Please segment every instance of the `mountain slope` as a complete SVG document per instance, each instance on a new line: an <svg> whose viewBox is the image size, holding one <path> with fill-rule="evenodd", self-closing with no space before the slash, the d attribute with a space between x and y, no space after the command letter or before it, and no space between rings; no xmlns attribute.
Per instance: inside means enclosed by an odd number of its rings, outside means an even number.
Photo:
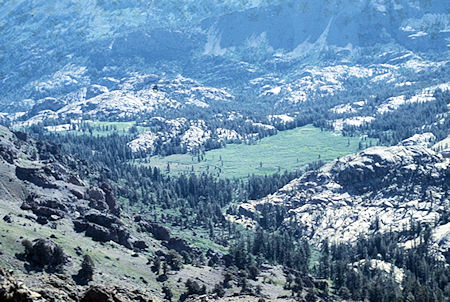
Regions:
<svg viewBox="0 0 450 302"><path fill-rule="evenodd" d="M150 3L138 1L112 3L89 1L60 3L49 1L42 5L30 0L6 2L0 11L4 21L0 28L2 49L0 57L4 63L0 69L4 88L0 97L0 110L9 112L28 111L30 104L46 97L60 98L80 89L102 84L102 78L112 77L120 80L130 72L145 74L155 73L168 79L181 74L213 86L221 81L216 77L227 77L226 85L230 88L242 87L241 79L248 81L262 74L283 78L298 78L295 72L307 65L365 64L382 63L375 59L377 55L393 52L390 56L409 51L426 60L438 61L448 57L449 26L447 9L441 1L418 2L414 1L319 1L312 3L305 1L273 1L240 3L235 1L216 2L200 5L190 1L180 3L154 1ZM42 85L52 80L59 77L54 85Z"/></svg>
<svg viewBox="0 0 450 302"><path fill-rule="evenodd" d="M435 241L443 254L449 258L450 238L450 225L448 219L448 212L450 205L450 159L426 147L431 136L417 136L410 140L404 141L402 145L387 147L374 147L357 154L345 156L326 165L316 171L309 172L285 186L276 193L265 198L240 205L240 213L250 218L264 217L271 207L282 207L288 210L284 222L287 228L294 222L299 225L298 236L305 236L318 243L327 238L334 242L354 242L360 235L371 236L379 232L395 231L401 233L409 229L411 220L434 225ZM422 137L422 142L416 142Z"/></svg>
<svg viewBox="0 0 450 302"><path fill-rule="evenodd" d="M190 244L168 228L150 219L150 215L140 215L131 210L122 211L111 186L101 181L104 171L62 153L58 146L34 139L21 132L12 132L0 125L0 300L9 302L28 301L100 301L169 301L168 295L188 301L197 301L201 295L204 299L230 301L258 301L261 297L281 301L291 301L289 288L283 288L292 273L308 282L307 290L314 291L316 280L308 274L291 270L282 266L264 263L242 290L242 272L232 265L233 258L224 247L209 244L200 248ZM87 255L93 272L90 280L80 281L80 272ZM196 241L211 243L200 234ZM194 279L197 288L188 286ZM265 282L269 277L275 284ZM226 284L225 290L221 284Z"/></svg>

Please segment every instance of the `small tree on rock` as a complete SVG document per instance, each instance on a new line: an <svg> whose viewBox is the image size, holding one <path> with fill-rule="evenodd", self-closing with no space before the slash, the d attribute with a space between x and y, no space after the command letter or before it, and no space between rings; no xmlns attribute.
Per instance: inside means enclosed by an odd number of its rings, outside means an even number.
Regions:
<svg viewBox="0 0 450 302"><path fill-rule="evenodd" d="M87 255L87 254L83 256L83 260L81 265L81 269L78 272L74 279L76 280L78 284L83 285L87 284L88 282L93 280L94 269L95 267L94 263L92 259L89 255Z"/></svg>

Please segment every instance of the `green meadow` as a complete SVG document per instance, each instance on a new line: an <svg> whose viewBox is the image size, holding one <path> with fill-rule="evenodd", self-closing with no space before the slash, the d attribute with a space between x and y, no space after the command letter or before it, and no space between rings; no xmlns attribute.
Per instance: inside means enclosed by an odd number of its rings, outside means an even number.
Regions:
<svg viewBox="0 0 450 302"><path fill-rule="evenodd" d="M200 173L205 171L216 174L224 178L244 178L251 174L264 175L304 168L307 164L318 160L329 161L347 154L357 152L361 139L357 137L345 137L329 131L323 131L311 125L280 132L274 136L264 138L252 145L240 144L229 144L225 148L207 151L202 158L188 154L176 154L165 157L155 156L137 162L141 164L155 166L174 174L195 172Z"/></svg>

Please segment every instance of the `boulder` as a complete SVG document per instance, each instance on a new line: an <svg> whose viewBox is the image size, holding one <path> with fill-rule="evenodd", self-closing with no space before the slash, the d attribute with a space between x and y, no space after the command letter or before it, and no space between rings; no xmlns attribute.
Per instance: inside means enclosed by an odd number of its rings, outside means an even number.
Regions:
<svg viewBox="0 0 450 302"><path fill-rule="evenodd" d="M110 230L107 228L97 224L93 223L88 223L84 226L86 226L85 231L85 236L89 237L96 241L104 242L111 241L109 240L117 241L118 239L113 237ZM117 239L115 240L112 239Z"/></svg>
<svg viewBox="0 0 450 302"><path fill-rule="evenodd" d="M10 215L5 215L3 218L4 221L8 223L12 223L12 220Z"/></svg>
<svg viewBox="0 0 450 302"><path fill-rule="evenodd" d="M148 302L155 301L154 297L144 292L139 289L133 289L114 287L106 287L102 285L93 285L85 291L81 297L80 302Z"/></svg>
<svg viewBox="0 0 450 302"><path fill-rule="evenodd" d="M105 211L109 210L109 208L106 202L101 200L91 200L89 203L89 207L93 209L101 211Z"/></svg>
<svg viewBox="0 0 450 302"><path fill-rule="evenodd" d="M174 237L169 239L169 241L163 243L164 246L179 253L183 252L184 251L193 256L193 257L198 256L202 253L196 248L191 247L185 240L179 237Z"/></svg>
<svg viewBox="0 0 450 302"><path fill-rule="evenodd" d="M145 232L151 233L155 239L160 240L168 241L171 238L169 229L159 224L145 220L141 220L139 223L139 230Z"/></svg>
<svg viewBox="0 0 450 302"><path fill-rule="evenodd" d="M133 246L130 241L130 235L127 229L123 225L122 221L113 215L101 213L95 210L91 210L84 216L84 220L79 220L81 219L74 220L74 227L77 232L81 232L86 231L85 235L93 239L94 240L102 242L113 241L126 247L131 249Z"/></svg>
<svg viewBox="0 0 450 302"><path fill-rule="evenodd" d="M70 175L67 179L68 182L74 185L82 187L83 186L84 186L82 182L79 177L74 175Z"/></svg>
<svg viewBox="0 0 450 302"><path fill-rule="evenodd" d="M39 218L43 218L47 219L53 216L52 220L64 218L68 210L67 206L61 200L55 199L44 199L47 197L40 197L36 195L29 195L26 200L22 203L21 208L23 210L31 210Z"/></svg>
<svg viewBox="0 0 450 302"><path fill-rule="evenodd" d="M122 245L127 248L132 249L133 247L133 246L130 240L130 235L128 231L124 228L120 228L116 230L118 235L118 239L117 243L121 244Z"/></svg>
<svg viewBox="0 0 450 302"><path fill-rule="evenodd" d="M115 197L112 189L110 185L105 183L104 182L101 186L101 188L103 191L105 195L105 201L109 208L110 212L117 216L120 215L120 207Z"/></svg>
<svg viewBox="0 0 450 302"><path fill-rule="evenodd" d="M81 299L81 302L114 302L117 300L113 298L112 293L111 291L101 286L96 285L89 288L84 294Z"/></svg>
<svg viewBox="0 0 450 302"><path fill-rule="evenodd" d="M87 223L85 233L86 236L92 238L93 240L102 242L113 241L126 247L131 249L133 246L130 241L130 237L129 233L126 229L115 226L108 228L92 223Z"/></svg>
<svg viewBox="0 0 450 302"><path fill-rule="evenodd" d="M17 166L15 172L17 178L21 180L28 181L40 187L45 188L57 188L57 186L53 183L49 176L44 173L40 168L26 168Z"/></svg>
<svg viewBox="0 0 450 302"><path fill-rule="evenodd" d="M78 199L83 199L84 197L84 195L82 191L77 188L73 188L69 191Z"/></svg>
<svg viewBox="0 0 450 302"><path fill-rule="evenodd" d="M105 196L104 192L100 189L95 187L91 187L87 190L86 195L87 193L86 199L90 200L91 201L97 201L95 202L101 201L105 202Z"/></svg>
<svg viewBox="0 0 450 302"><path fill-rule="evenodd" d="M87 224L87 222L80 219L75 219L74 221L73 219L74 226L74 230L77 232L84 232L86 230L88 222Z"/></svg>
<svg viewBox="0 0 450 302"><path fill-rule="evenodd" d="M91 210L84 216L85 220L105 227L108 227L114 224L119 225L123 225L122 221L118 218L112 215L102 213L96 210Z"/></svg>
<svg viewBox="0 0 450 302"><path fill-rule="evenodd" d="M59 217L59 219L63 218L65 217L65 213L63 211L47 207L43 206L37 206L32 208L33 213L37 215L39 218L39 216L43 216L47 218L54 217Z"/></svg>
<svg viewBox="0 0 450 302"><path fill-rule="evenodd" d="M42 225L44 225L48 223L48 219L45 217L41 216L37 218L36 221L38 223Z"/></svg>
<svg viewBox="0 0 450 302"><path fill-rule="evenodd" d="M32 210L33 206L34 205L26 201L24 202L23 202L20 208L25 211Z"/></svg>
<svg viewBox="0 0 450 302"><path fill-rule="evenodd" d="M145 250L149 247L148 246L146 242L142 240L138 240L138 241L133 242L133 247L136 249L141 250Z"/></svg>

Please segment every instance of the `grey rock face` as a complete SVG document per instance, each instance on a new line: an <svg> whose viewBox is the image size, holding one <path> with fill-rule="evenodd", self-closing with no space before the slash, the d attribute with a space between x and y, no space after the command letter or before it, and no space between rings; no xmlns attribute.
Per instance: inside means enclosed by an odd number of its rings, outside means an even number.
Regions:
<svg viewBox="0 0 450 302"><path fill-rule="evenodd" d="M138 222L140 231L145 232L151 233L155 239L160 240L168 241L171 238L169 229L157 223L156 223L143 219Z"/></svg>
<svg viewBox="0 0 450 302"><path fill-rule="evenodd" d="M248 211L259 212L267 205L287 207L289 211L285 222L287 227L289 221L297 221L301 227L303 235L312 238L315 243L327 238L333 241L355 241L360 233L368 235L378 231L401 230L409 227L410 220L432 223L439 220L444 212L450 205L450 160L423 145L415 144L400 145L390 147L373 147L359 153L343 157L327 164L318 170L309 172L294 180L274 194L258 201L251 201L241 206L249 218ZM449 230L449 226L444 225L439 233L445 235ZM444 235L440 241L445 242Z"/></svg>
<svg viewBox="0 0 450 302"><path fill-rule="evenodd" d="M120 207L114 195L112 187L105 183L100 186L86 186L78 175L79 171L71 169L70 164L74 159L59 153L57 146L37 141L20 132L13 133L0 126L0 170L9 171L10 175L5 174L0 175L0 182L11 179L15 179L15 186L0 186L0 199L6 196L15 196L16 201L22 204L20 208L25 211L32 211L35 217L29 217L41 224L45 224L65 218L71 219L77 232L85 232L86 236L101 242L112 241L132 249L130 234L119 217L120 213Z"/></svg>

